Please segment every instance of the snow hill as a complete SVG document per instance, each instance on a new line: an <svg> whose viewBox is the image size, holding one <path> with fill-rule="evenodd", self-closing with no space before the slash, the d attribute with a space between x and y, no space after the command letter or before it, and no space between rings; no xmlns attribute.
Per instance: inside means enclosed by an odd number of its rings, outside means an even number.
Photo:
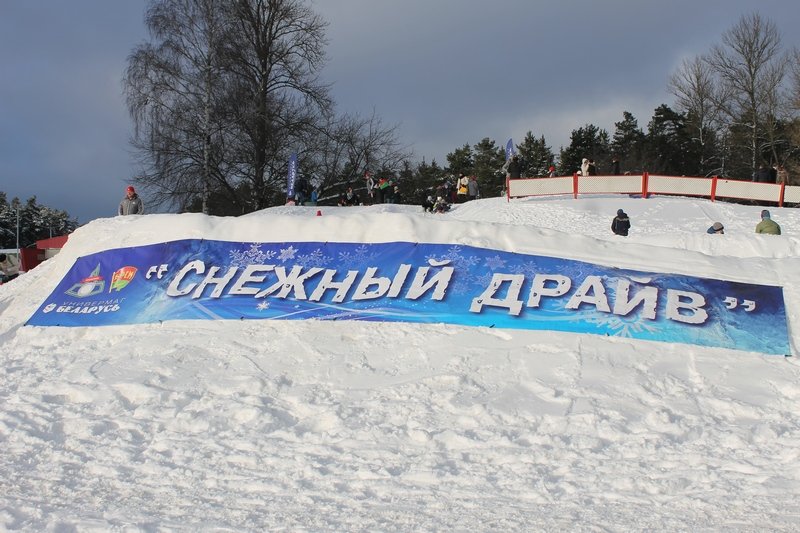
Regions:
<svg viewBox="0 0 800 533"><path fill-rule="evenodd" d="M754 235L761 207L683 198L600 198L578 199L481 200L458 206L446 215L431 215L412 205L335 208L278 207L234 219L189 214L99 219L75 231L62 253L0 289L0 531L796 531L800 525L800 366L797 358L594 335L398 323L326 321L178 321L147 325L70 328L24 326L78 257L103 250L191 238L243 241L305 241L454 243L581 260L616 267L783 286L793 354L797 355L800 302L800 210L769 208L785 235ZM630 214L634 228L628 238L614 237L608 227L618 207ZM704 230L716 220L726 225L726 235L707 235Z"/></svg>

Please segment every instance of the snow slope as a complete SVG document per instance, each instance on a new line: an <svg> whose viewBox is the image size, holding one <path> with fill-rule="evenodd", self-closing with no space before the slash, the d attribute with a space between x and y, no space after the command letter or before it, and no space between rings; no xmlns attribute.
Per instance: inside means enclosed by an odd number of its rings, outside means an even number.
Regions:
<svg viewBox="0 0 800 533"><path fill-rule="evenodd" d="M445 215L430 215L413 206L326 208L278 207L234 219L185 214L99 219L79 229L59 255L0 289L0 530L29 531L796 531L800 525L800 369L797 358L589 335L436 325L309 321L178 321L149 325L90 328L43 328L22 326L78 257L101 250L189 238L247 241L442 242L578 259L602 265L783 286L794 354L800 310L800 211L770 208L784 236L754 235L761 207L682 198L622 198L481 200L462 205ZM610 220L620 206L632 217L632 236L620 239L609 232ZM726 236L707 235L704 230L718 219L726 225Z"/></svg>

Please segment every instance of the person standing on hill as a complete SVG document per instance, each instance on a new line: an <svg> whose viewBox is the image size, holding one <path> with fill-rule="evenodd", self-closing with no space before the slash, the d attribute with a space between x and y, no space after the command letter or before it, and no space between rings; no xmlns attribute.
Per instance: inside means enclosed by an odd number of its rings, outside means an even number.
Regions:
<svg viewBox="0 0 800 533"><path fill-rule="evenodd" d="M752 179L753 182L770 183L770 182L774 183L769 169L762 163L754 173Z"/></svg>
<svg viewBox="0 0 800 533"><path fill-rule="evenodd" d="M126 195L120 203L118 209L118 215L140 215L144 214L144 207L141 199L136 192L133 186L128 186L126 190Z"/></svg>
<svg viewBox="0 0 800 533"><path fill-rule="evenodd" d="M476 176L473 175L469 177L468 190L468 200L474 200L478 198L479 194L479 188Z"/></svg>
<svg viewBox="0 0 800 533"><path fill-rule="evenodd" d="M620 161L618 157L614 156L612 160L612 171L613 175L621 175L621 170Z"/></svg>
<svg viewBox="0 0 800 533"><path fill-rule="evenodd" d="M365 171L365 179L367 192L367 196L364 202L368 205L373 205L375 197L374 190L375 186L375 182L370 171Z"/></svg>
<svg viewBox="0 0 800 533"><path fill-rule="evenodd" d="M789 180L788 173L783 165L778 165L777 170L777 183L786 185L790 185Z"/></svg>
<svg viewBox="0 0 800 533"><path fill-rule="evenodd" d="M461 173L457 182L456 203L463 203L467 201L468 193L469 179L465 174Z"/></svg>
<svg viewBox="0 0 800 533"><path fill-rule="evenodd" d="M611 227L613 233L617 235L624 236L628 236L629 230L631 226L630 220L627 214L621 209L619 209L615 218L613 219Z"/></svg>
<svg viewBox="0 0 800 533"><path fill-rule="evenodd" d="M581 164L580 175L586 177L584 176L589 176L589 159L587 158L583 158Z"/></svg>
<svg viewBox="0 0 800 533"><path fill-rule="evenodd" d="M517 179L521 178L522 166L518 155L514 154L511 158L507 160L502 169L506 173L506 177L510 179Z"/></svg>
<svg viewBox="0 0 800 533"><path fill-rule="evenodd" d="M779 225L771 219L770 212L765 209L761 211L761 221L757 225L754 231L758 234L762 234L781 235L781 229Z"/></svg>

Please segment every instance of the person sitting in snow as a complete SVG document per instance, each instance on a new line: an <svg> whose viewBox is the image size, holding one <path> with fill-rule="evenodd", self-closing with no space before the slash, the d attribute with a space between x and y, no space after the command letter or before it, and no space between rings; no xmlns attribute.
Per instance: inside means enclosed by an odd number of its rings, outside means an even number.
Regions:
<svg viewBox="0 0 800 533"><path fill-rule="evenodd" d="M444 197L439 196L433 206L432 211L434 213L444 213L450 210L450 205Z"/></svg>
<svg viewBox="0 0 800 533"><path fill-rule="evenodd" d="M761 220L755 228L755 232L758 234L762 234L781 235L781 229L779 225L771 219L770 212L765 209L761 211Z"/></svg>
<svg viewBox="0 0 800 533"><path fill-rule="evenodd" d="M724 227L722 223L718 222L714 222L712 226L707 229L707 233L710 234L724 234Z"/></svg>
<svg viewBox="0 0 800 533"><path fill-rule="evenodd" d="M357 195L354 191L352 187L348 187L346 192L344 196L345 200L345 205L350 206L355 206L360 205L359 197Z"/></svg>
<svg viewBox="0 0 800 533"><path fill-rule="evenodd" d="M612 223L611 228L614 234L622 236L628 236L628 233L631 226L629 218L627 214L620 208L617 212L617 216L613 219Z"/></svg>

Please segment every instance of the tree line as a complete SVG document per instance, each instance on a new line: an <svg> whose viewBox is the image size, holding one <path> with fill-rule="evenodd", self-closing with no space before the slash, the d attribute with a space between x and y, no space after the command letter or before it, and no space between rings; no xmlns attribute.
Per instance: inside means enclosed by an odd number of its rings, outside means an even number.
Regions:
<svg viewBox="0 0 800 533"><path fill-rule="evenodd" d="M445 179L462 173L476 176L483 196L499 195L504 186L505 147L488 138L453 149L442 167L434 160L413 162L411 150L398 141L397 126L385 125L376 113L366 117L338 113L320 73L325 61L325 22L302 0L154 0L144 16L151 40L136 47L129 57L124 82L128 108L135 126L132 141L142 171L133 179L147 189L150 203L165 205L179 211L198 211L221 215L237 215L285 203L288 163L291 153L298 153L300 173L317 189L320 203L333 203L348 186L363 190L365 170L398 183L404 202L420 203ZM611 132L589 123L572 131L569 145L554 152L543 136L528 132L516 148L523 162L525 176L545 176L551 164L559 175L572 175L585 157L595 159L601 173L610 173L612 159L617 158L623 171L696 176L716 175L747 180L760 165L784 165L792 176L800 170L800 51L784 51L776 24L756 13L742 17L708 53L684 62L670 77L669 89L676 102L658 106L645 128L626 110Z"/></svg>
<svg viewBox="0 0 800 533"><path fill-rule="evenodd" d="M0 191L0 249L10 249L17 248L17 228L19 228L19 247L24 248L32 246L39 240L70 233L78 227L77 219L70 217L66 211L57 210L37 203L36 197L32 197L23 203L17 197L8 202L6 193Z"/></svg>

